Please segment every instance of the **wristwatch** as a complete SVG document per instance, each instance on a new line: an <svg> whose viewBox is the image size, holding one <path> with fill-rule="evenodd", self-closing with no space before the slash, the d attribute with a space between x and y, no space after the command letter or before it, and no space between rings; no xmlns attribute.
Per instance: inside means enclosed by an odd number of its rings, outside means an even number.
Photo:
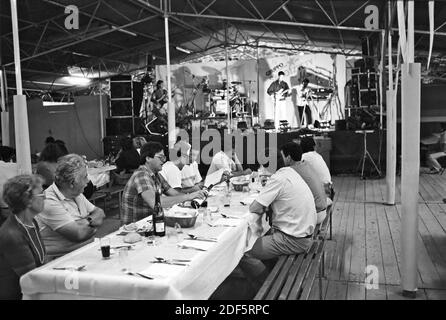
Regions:
<svg viewBox="0 0 446 320"><path fill-rule="evenodd" d="M88 222L88 226L93 228L95 227L91 225L93 224L91 224L93 219L89 216L87 216L86 219Z"/></svg>

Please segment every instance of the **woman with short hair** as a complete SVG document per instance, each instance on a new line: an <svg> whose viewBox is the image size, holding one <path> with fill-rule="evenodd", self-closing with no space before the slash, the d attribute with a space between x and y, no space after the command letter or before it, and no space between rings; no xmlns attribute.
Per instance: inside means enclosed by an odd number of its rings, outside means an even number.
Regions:
<svg viewBox="0 0 446 320"><path fill-rule="evenodd" d="M44 264L46 259L46 251L40 235L39 229L34 217L43 210L45 197L42 186L42 179L36 175L20 175L10 179L5 183L3 191L3 198L12 212L0 229L0 300L9 299L21 299L22 296L19 281L21 276L31 270Z"/></svg>

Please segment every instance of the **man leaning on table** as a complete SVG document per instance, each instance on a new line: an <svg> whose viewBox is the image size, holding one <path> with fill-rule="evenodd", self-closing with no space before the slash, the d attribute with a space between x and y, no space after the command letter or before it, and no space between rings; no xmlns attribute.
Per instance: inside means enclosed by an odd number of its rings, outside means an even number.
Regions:
<svg viewBox="0 0 446 320"><path fill-rule="evenodd" d="M47 255L51 258L56 258L72 251L82 246L91 241L99 226L101 226L105 217L103 210L90 203L83 194L84 189L88 183L87 167L84 159L80 156L76 154L69 154L60 158L57 164L54 181L45 191L46 196L44 210L36 218L40 228L41 235L47 251Z"/></svg>
<svg viewBox="0 0 446 320"><path fill-rule="evenodd" d="M127 183L123 191L121 217L121 222L124 224L135 222L144 218L153 213L153 209L155 205L155 194L158 189L164 196L161 197L161 203L162 207L167 208L179 203L197 198L205 198L205 191L198 191L187 194L181 193L170 186L163 177L159 174L166 159L163 146L157 142L147 142L141 149L141 165L133 174Z"/></svg>
<svg viewBox="0 0 446 320"><path fill-rule="evenodd" d="M262 232L261 221L263 214L269 215L271 229L264 235L257 239L251 250L247 252L240 262L240 267L256 288L260 286L268 272L267 268L260 260L267 260L274 259L281 255L297 254L307 251L311 246L312 242L311 238L315 228L317 217L314 199L311 190L299 174L290 167L289 156L283 159L285 166L272 175L260 193L250 206L249 211L259 215L257 222L258 233Z"/></svg>

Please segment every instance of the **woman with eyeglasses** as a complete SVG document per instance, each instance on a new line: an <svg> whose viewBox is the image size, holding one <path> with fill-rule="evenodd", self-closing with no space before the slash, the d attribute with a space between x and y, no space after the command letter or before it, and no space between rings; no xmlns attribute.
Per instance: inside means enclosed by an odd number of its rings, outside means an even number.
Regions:
<svg viewBox="0 0 446 320"><path fill-rule="evenodd" d="M46 251L40 235L39 229L34 217L43 210L45 197L42 186L42 179L36 175L20 175L10 179L5 183L3 191L3 199L10 208L11 213L6 221L0 228L0 300L11 299L21 299L22 295L19 282L21 276L33 269L40 266L45 263L46 255Z"/></svg>

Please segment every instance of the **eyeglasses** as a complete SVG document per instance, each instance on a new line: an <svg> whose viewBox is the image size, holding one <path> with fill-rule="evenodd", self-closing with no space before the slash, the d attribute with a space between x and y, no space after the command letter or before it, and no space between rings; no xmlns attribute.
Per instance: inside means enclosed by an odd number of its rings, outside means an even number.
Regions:
<svg viewBox="0 0 446 320"><path fill-rule="evenodd" d="M164 155L155 155L154 157L158 158L161 162L165 162L166 160L166 156Z"/></svg>
<svg viewBox="0 0 446 320"><path fill-rule="evenodd" d="M33 194L33 197L38 197L45 198L45 196L46 198L45 193L41 192L43 193L35 194Z"/></svg>

